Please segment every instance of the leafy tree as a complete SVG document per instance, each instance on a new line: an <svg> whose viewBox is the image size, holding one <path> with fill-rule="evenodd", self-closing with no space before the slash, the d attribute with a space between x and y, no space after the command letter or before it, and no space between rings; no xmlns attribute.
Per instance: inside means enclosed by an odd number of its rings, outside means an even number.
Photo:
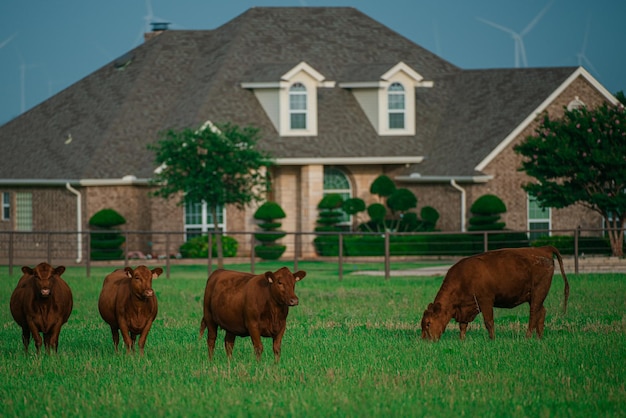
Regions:
<svg viewBox="0 0 626 418"><path fill-rule="evenodd" d="M210 209L214 220L217 220L217 208L232 204L241 209L252 202L261 200L263 194L267 189L267 178L265 168L271 165L269 156L256 148L259 135L258 129L251 127L242 128L233 124L213 124L209 122L197 129L168 130L163 133L157 143L147 147L156 153L156 163L162 168L156 173L152 184L159 187L153 194L165 198L183 192L180 204L189 203L206 202ZM221 234L216 234L218 238L218 259L222 260Z"/></svg>
<svg viewBox="0 0 626 418"><path fill-rule="evenodd" d="M626 204L626 114L623 104L614 105L605 103L594 109L582 108L566 111L562 119L551 119L546 113L534 134L528 137L514 148L516 152L524 157L520 170L535 178L536 182L528 183L522 187L535 198L542 207L562 208L578 203L600 214L606 223L613 255L623 256L624 227Z"/></svg>
<svg viewBox="0 0 626 418"><path fill-rule="evenodd" d="M383 174L377 177L372 183L370 187L370 193L378 195L381 197L387 197L391 196L396 189L395 183L387 176Z"/></svg>

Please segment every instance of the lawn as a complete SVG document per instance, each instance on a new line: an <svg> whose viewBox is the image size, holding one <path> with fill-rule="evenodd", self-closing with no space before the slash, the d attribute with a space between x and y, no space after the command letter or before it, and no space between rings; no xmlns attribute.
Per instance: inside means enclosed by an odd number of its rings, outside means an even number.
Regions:
<svg viewBox="0 0 626 418"><path fill-rule="evenodd" d="M524 338L528 317L528 304L510 310L496 309L496 340L490 341L480 316L470 325L465 342L458 339L458 327L453 321L437 344L420 339L419 321L426 305L434 299L442 277L373 277L351 273L338 280L337 272L322 263L299 262L299 268L307 271L307 277L296 285L300 305L290 310L280 363L274 363L270 339L264 339L265 350L261 362L255 360L250 338L237 338L232 361L227 361L220 333L214 361L208 361L206 341L198 336L207 266L172 266L170 280L163 276L153 283L159 299L159 314L149 335L144 356L115 353L109 330L97 311L97 301L103 278L112 268L93 267L89 280L83 268L70 268L63 275L74 293L74 311L61 332L58 355L35 355L33 342L27 355L23 353L20 330L9 312L9 297L19 277L17 268L10 277L7 267L0 267L0 417L23 416L277 416L415 416L419 417L480 416L524 417L529 416L626 416L626 274L569 274L571 293L567 315L562 314L563 281L556 275L547 302L546 328L543 340ZM255 271L275 270L284 264L263 262L256 265Z"/></svg>

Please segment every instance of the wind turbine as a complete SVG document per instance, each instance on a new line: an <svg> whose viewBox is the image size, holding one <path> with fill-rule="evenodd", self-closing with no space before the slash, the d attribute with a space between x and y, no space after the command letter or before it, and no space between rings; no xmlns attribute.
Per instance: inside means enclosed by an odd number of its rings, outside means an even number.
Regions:
<svg viewBox="0 0 626 418"><path fill-rule="evenodd" d="M480 21L495 28L510 34L514 41L514 47L515 67L518 68L521 66L526 67L528 66L525 48L524 46L523 37L530 32L542 17L543 17L554 1L553 0L544 7L522 31L518 33L511 29L485 19L478 17L476 18Z"/></svg>
<svg viewBox="0 0 626 418"><path fill-rule="evenodd" d="M581 66L584 64L592 70L599 78L599 73L592 64L586 56L585 53L587 46L590 24L589 20L588 20L580 52L577 53L578 65Z"/></svg>

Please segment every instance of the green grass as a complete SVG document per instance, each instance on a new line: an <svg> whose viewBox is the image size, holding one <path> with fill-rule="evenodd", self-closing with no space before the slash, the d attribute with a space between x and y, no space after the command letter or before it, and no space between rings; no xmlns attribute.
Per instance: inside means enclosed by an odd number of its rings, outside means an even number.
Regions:
<svg viewBox="0 0 626 418"><path fill-rule="evenodd" d="M198 339L202 296L206 279L206 266L172 266L171 279L159 278L154 284L159 300L159 314L147 340L145 357L115 353L108 327L98 315L97 300L103 278L112 268L92 267L92 278L86 279L84 268L69 268L64 276L74 293L74 311L61 333L58 355L35 355L32 342L28 356L23 354L19 327L14 323L8 308L10 295L17 281L19 269L9 278L7 267L0 267L0 342L0 416L155 416L389 416L504 416L508 417L545 416L626 416L626 274L570 275L571 295L567 316L560 313L563 290L562 279L556 275L547 302L546 328L543 340L524 338L529 313L527 304L512 310L496 309L496 340L490 341L479 316L470 326L465 342L458 339L458 327L453 321L438 344L420 340L419 320L426 305L434 299L442 278L398 277L388 279L346 273L342 281L337 280L337 269L325 263L300 262L298 267L307 271L307 277L296 288L301 304L290 311L280 364L274 364L270 339L264 339L265 349L261 362L255 361L250 338L237 339L232 361L226 360L221 333L213 362L208 361L206 339ZM278 268L279 261L257 264L256 272Z"/></svg>

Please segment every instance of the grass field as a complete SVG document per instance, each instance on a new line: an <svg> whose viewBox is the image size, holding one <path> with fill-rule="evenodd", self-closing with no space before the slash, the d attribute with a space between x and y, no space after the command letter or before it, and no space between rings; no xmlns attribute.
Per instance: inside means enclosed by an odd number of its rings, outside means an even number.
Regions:
<svg viewBox="0 0 626 418"><path fill-rule="evenodd" d="M496 339L490 342L480 316L470 325L465 342L458 339L458 327L453 321L438 344L420 340L419 320L426 305L434 299L442 277L394 277L386 282L382 277L348 274L341 282L326 264L300 262L299 267L307 271L307 277L296 285L301 304L290 311L280 364L274 363L270 339L264 339L265 350L261 362L255 361L250 338L236 340L233 360L227 361L220 332L214 361L208 361L206 339L198 339L202 296L206 279L206 266L172 266L171 279L160 278L153 283L159 299L159 314L147 340L145 356L115 354L108 326L99 317L97 301L103 278L112 268L92 268L92 279L84 278L84 269L71 268L63 275L74 293L74 311L62 330L58 355L35 355L33 342L27 355L23 354L20 330L9 312L9 297L19 277L18 270L9 278L7 266L0 269L0 417L121 416L282 416L321 417L325 416L508 417L626 417L626 274L570 275L571 294L567 316L562 314L563 281L556 275L547 302L546 328L543 340L524 338L528 317L528 304L512 310L496 310ZM282 263L258 263L255 271L276 270Z"/></svg>

